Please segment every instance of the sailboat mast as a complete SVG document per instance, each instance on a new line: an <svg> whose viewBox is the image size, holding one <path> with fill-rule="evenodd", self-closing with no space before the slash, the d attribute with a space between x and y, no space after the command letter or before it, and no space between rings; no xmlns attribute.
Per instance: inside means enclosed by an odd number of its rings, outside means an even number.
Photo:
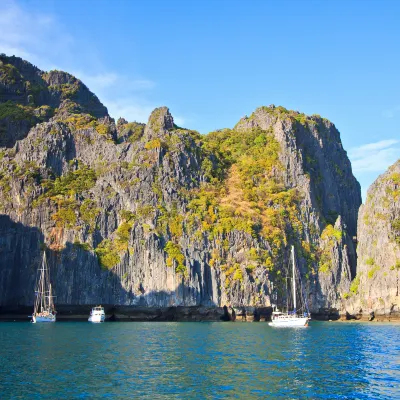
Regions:
<svg viewBox="0 0 400 400"><path fill-rule="evenodd" d="M48 270L47 263L46 255L44 253L44 274L45 278L44 280L45 282L44 287L45 285L45 290L44 294L45 298L45 309L48 310L50 305L50 299L49 295L50 295L49 289L51 292L51 288L49 280L49 274Z"/></svg>
<svg viewBox="0 0 400 400"><path fill-rule="evenodd" d="M44 255L42 262L41 275L41 290L40 294L41 298L41 307L40 312L44 312L42 311L44 310L46 305L45 302L46 301L45 296L45 252Z"/></svg>
<svg viewBox="0 0 400 400"><path fill-rule="evenodd" d="M289 301L288 286L288 281L289 277L287 275L285 279L286 283L286 295L287 309L287 313L289 313Z"/></svg>
<svg viewBox="0 0 400 400"><path fill-rule="evenodd" d="M296 289L295 272L295 264L294 251L294 247L293 245L291 249L292 253L292 270L293 288L293 296L294 312L296 312Z"/></svg>
<svg viewBox="0 0 400 400"><path fill-rule="evenodd" d="M53 300L52 293L51 282L49 285L49 310L52 310L53 308Z"/></svg>

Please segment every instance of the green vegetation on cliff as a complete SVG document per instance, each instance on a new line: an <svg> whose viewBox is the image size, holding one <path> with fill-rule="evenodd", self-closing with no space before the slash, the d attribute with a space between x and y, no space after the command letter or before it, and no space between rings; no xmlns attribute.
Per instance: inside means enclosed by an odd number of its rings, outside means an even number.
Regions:
<svg viewBox="0 0 400 400"><path fill-rule="evenodd" d="M322 244L320 248L318 253L319 259L319 272L325 274L331 271L332 265L331 251L335 244L341 241L342 237L342 232L334 227L329 223L322 232L321 235Z"/></svg>
<svg viewBox="0 0 400 400"><path fill-rule="evenodd" d="M17 68L11 64L6 63L4 62L0 59L0 82L7 85L12 85L21 80L21 75Z"/></svg>
<svg viewBox="0 0 400 400"><path fill-rule="evenodd" d="M116 248L113 242L109 239L105 239L96 247L95 252L99 259L100 264L103 268L108 269L112 268L120 262L120 257Z"/></svg>
<svg viewBox="0 0 400 400"><path fill-rule="evenodd" d="M259 236L267 239L276 251L287 241L287 232L289 225L291 230L301 232L301 226L298 219L297 203L300 197L296 189L286 188L281 179L281 166L278 156L280 148L272 133L258 129L247 131L226 130L210 133L204 140L204 150L213 154L217 154L217 167L212 170L206 162L206 172L212 184L204 184L189 204L189 208L201 224L202 229L210 231L213 236L227 233L233 230L242 230L255 237Z"/></svg>
<svg viewBox="0 0 400 400"><path fill-rule="evenodd" d="M179 245L170 241L168 242L167 242L164 249L168 256L166 260L166 263L168 267L176 266L175 267L175 271L184 275L186 274L186 268L184 264L185 262L185 258Z"/></svg>
<svg viewBox="0 0 400 400"><path fill-rule="evenodd" d="M34 113L34 108L32 107L22 105L11 101L8 101L4 103L0 103L0 119L10 118L14 121L28 121L32 124L36 119Z"/></svg>

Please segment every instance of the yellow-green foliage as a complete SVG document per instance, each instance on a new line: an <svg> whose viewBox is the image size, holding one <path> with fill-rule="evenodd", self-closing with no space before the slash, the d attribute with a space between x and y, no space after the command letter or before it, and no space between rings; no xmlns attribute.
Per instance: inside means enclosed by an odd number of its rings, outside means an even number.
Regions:
<svg viewBox="0 0 400 400"><path fill-rule="evenodd" d="M35 109L35 114L38 118L38 119L42 121L47 119L48 118L52 117L54 113L54 109L49 106L45 105L44 105Z"/></svg>
<svg viewBox="0 0 400 400"><path fill-rule="evenodd" d="M59 92L61 92L61 99L70 99L74 97L77 93L79 90L80 85L80 81L76 79L72 83L68 83L56 85L53 85L49 86L49 90ZM53 70L55 71L51 71L48 73L43 75L43 78L46 80L47 77L53 73L58 71Z"/></svg>
<svg viewBox="0 0 400 400"><path fill-rule="evenodd" d="M201 146L201 142L202 136L196 131L178 128L170 131L169 135L165 136L162 144L163 148L168 149L169 152L182 152L182 144L186 152L191 152L196 146Z"/></svg>
<svg viewBox="0 0 400 400"><path fill-rule="evenodd" d="M75 114L74 114L65 119L61 120L62 122L66 123L74 130L80 130L94 128L99 135L107 136L110 132L110 126L106 124L98 122L96 118L88 114Z"/></svg>
<svg viewBox="0 0 400 400"><path fill-rule="evenodd" d="M120 262L120 253L125 252L129 250L129 254L133 254L133 249L129 249L128 245L129 243L130 235L134 222L135 218L134 214L128 211L124 210L120 212L123 220L115 232L115 236L114 240L108 239L104 239L100 244L95 250L95 251L99 258L100 264L104 267L111 268Z"/></svg>
<svg viewBox="0 0 400 400"><path fill-rule="evenodd" d="M160 228L162 234L166 235L168 231L174 239L179 239L183 234L183 223L184 217L178 213L177 209L176 204L174 204L169 212L165 207L161 206L158 207L160 214L157 219L157 224Z"/></svg>
<svg viewBox="0 0 400 400"><path fill-rule="evenodd" d="M72 228L76 226L77 218L76 211L77 207L77 203L73 200L65 199L57 199L57 209L59 210L52 215L52 219L56 222L56 226L61 227Z"/></svg>
<svg viewBox="0 0 400 400"><path fill-rule="evenodd" d="M110 127L108 125L100 123L97 123L95 127L96 131L100 134L103 135L108 135L110 132Z"/></svg>
<svg viewBox="0 0 400 400"><path fill-rule="evenodd" d="M80 207L80 216L83 222L85 222L90 228L90 232L93 232L97 215L100 213L100 209L97 207L97 203L94 201L90 199L85 199L82 203Z"/></svg>
<svg viewBox="0 0 400 400"><path fill-rule="evenodd" d="M75 198L76 195L80 195L94 186L96 181L96 176L93 170L86 166L80 166L82 167L74 171L70 171L64 176L59 177L54 180L45 180L41 183L45 191L33 204L38 205L46 199L49 199L57 205L57 212L53 214L52 218L56 223L57 226L62 227L73 228L77 222L77 214L78 210L83 221L89 225L92 231L94 228L95 218L99 211L91 200L85 200L80 207Z"/></svg>
<svg viewBox="0 0 400 400"><path fill-rule="evenodd" d="M389 178L394 184L399 185L400 185L400 173L399 173L395 172L397 173L392 173Z"/></svg>
<svg viewBox="0 0 400 400"><path fill-rule="evenodd" d="M326 119L322 118L318 115L314 114L311 117L297 111L289 110L282 106L271 107L267 107L263 106L256 110L256 112L261 110L267 113L280 119L288 119L295 123L297 122L304 126L311 125L315 124L316 120L319 119L326 121ZM253 119L255 116L254 112L248 119Z"/></svg>
<svg viewBox="0 0 400 400"><path fill-rule="evenodd" d="M233 280L234 281L243 282L243 274L239 264L238 263L234 263L234 264L221 265L221 269L225 276L225 287L226 289L230 289Z"/></svg>
<svg viewBox="0 0 400 400"><path fill-rule="evenodd" d="M87 243L83 243L78 240L75 240L73 244L75 247L81 249L85 251L90 251L92 250L91 246Z"/></svg>
<svg viewBox="0 0 400 400"><path fill-rule="evenodd" d="M181 237L183 233L183 227L182 223L183 221L183 217L180 215L176 215L176 216L169 220L169 229L172 236L172 237L177 238Z"/></svg>
<svg viewBox="0 0 400 400"><path fill-rule="evenodd" d="M193 190L191 194L191 200L188 206L189 212L187 219L187 225L189 229L197 232L209 232L210 239L236 230L243 231L253 236L265 238L271 244L273 255L278 255L279 251L287 242L287 229L289 225L297 232L301 232L302 227L299 218L299 211L297 207L299 195L296 189L287 189L282 183L280 176L282 167L279 160L279 144L274 137L272 132L255 129L247 131L226 130L212 132L203 139L204 144L202 150L204 155L213 154L217 157L205 157L202 166L204 176L211 182L202 184L201 189Z"/></svg>
<svg viewBox="0 0 400 400"><path fill-rule="evenodd" d="M31 161L24 161L20 164L18 164L13 160L12 159L9 163L12 167L12 172L15 177L29 181L33 182L32 181L37 179L40 178L40 169L35 162Z"/></svg>
<svg viewBox="0 0 400 400"><path fill-rule="evenodd" d="M16 67L15 67L11 64L4 63L4 62L0 60L0 82L7 85L11 85L16 83L21 80L21 75Z"/></svg>
<svg viewBox="0 0 400 400"><path fill-rule="evenodd" d="M267 250L252 248L248 251L248 259L254 263L255 265L250 266L251 271L254 267L255 269L256 265L260 265L264 266L264 268L268 270L272 270L274 265L269 253Z"/></svg>
<svg viewBox="0 0 400 400"><path fill-rule="evenodd" d="M77 130L93 128L96 128L97 124L96 119L92 116L88 114L74 114L69 117L62 122L68 123L73 129Z"/></svg>
<svg viewBox="0 0 400 400"><path fill-rule="evenodd" d="M398 219L394 219L391 223L391 227L393 232L394 241L400 246L400 218L396 218Z"/></svg>
<svg viewBox="0 0 400 400"><path fill-rule="evenodd" d="M151 140L145 144L145 148L148 150L154 149L158 149L162 147L162 142L158 139L155 139Z"/></svg>
<svg viewBox="0 0 400 400"><path fill-rule="evenodd" d="M400 270L400 260L397 260L395 264L396 265L391 266L390 269L391 270Z"/></svg>
<svg viewBox="0 0 400 400"><path fill-rule="evenodd" d="M19 163L12 159L7 159L9 160L0 164L0 191L2 194L2 200L0 203L0 209L5 210L9 207L8 203L11 203L16 200L12 198L12 181L24 181L23 187L25 194L21 196L21 200L24 204L27 200L27 197L33 192L36 185L40 180L40 168L32 161L19 161ZM10 155L10 151L0 151L0 161L6 154Z"/></svg>
<svg viewBox="0 0 400 400"><path fill-rule="evenodd" d="M125 221L121 223L117 229L116 234L115 245L117 250L120 251L126 251L128 248L129 239L130 237L130 233L132 229L132 228L133 223Z"/></svg>
<svg viewBox="0 0 400 400"><path fill-rule="evenodd" d="M142 219L146 219L151 217L155 210L156 209L152 206L150 205L147 205L143 206L139 206L136 211L136 215L137 217Z"/></svg>
<svg viewBox="0 0 400 400"><path fill-rule="evenodd" d="M400 173L394 172L388 177L387 181L391 184L386 187L386 193L395 200L398 200L400 197Z"/></svg>
<svg viewBox="0 0 400 400"><path fill-rule="evenodd" d="M380 270L380 267L376 265L375 265L371 268L370 268L367 275L369 279L372 279L376 273L376 272Z"/></svg>
<svg viewBox="0 0 400 400"><path fill-rule="evenodd" d="M99 260L101 267L107 269L111 269L120 262L120 257L118 251L115 247L114 243L110 239L105 239L96 247L95 252Z"/></svg>
<svg viewBox="0 0 400 400"><path fill-rule="evenodd" d="M151 115L148 122L148 126L153 130L157 132L158 131L162 128L163 120L163 112L162 108L158 108L154 110Z"/></svg>
<svg viewBox="0 0 400 400"><path fill-rule="evenodd" d="M241 269L239 268L234 272L233 279L234 280L242 282L243 280L243 274Z"/></svg>
<svg viewBox="0 0 400 400"><path fill-rule="evenodd" d="M133 122L124 125L123 128L124 134L126 131L129 136L128 141L132 143L134 143L140 139L143 136L144 132L145 125L139 123Z"/></svg>
<svg viewBox="0 0 400 400"><path fill-rule="evenodd" d="M11 176L5 171L1 171L0 169L0 192L2 193L2 197L3 199L7 199L10 203L12 199L10 194L11 190ZM0 204L1 209L5 209L3 207L4 205L0 203Z"/></svg>
<svg viewBox="0 0 400 400"><path fill-rule="evenodd" d="M61 195L64 196L70 196L81 193L90 189L95 185L96 181L96 175L94 171L89 167L83 164L80 168L74 171L69 171L66 175L59 177L54 181L49 180L43 181L42 185L46 190L44 197L53 197Z"/></svg>
<svg viewBox="0 0 400 400"><path fill-rule="evenodd" d="M319 252L319 272L324 273L328 273L331 269L332 265L330 249L333 247L335 242L339 242L342 237L342 233L340 230L336 229L330 224L328 224L323 231L321 235L321 238L324 242Z"/></svg>
<svg viewBox="0 0 400 400"><path fill-rule="evenodd" d="M220 161L226 167L238 162L243 173L246 169L256 171L259 175L255 178L262 179L264 174L268 174L274 167L279 167L278 154L280 148L272 133L259 129L255 129L248 131L239 131L226 129L220 131L212 132L204 137L204 143L203 148L204 150L217 155Z"/></svg>
<svg viewBox="0 0 400 400"><path fill-rule="evenodd" d="M400 173L394 172L385 180L389 183L388 184L385 189L387 195L392 198L396 201L400 198Z"/></svg>
<svg viewBox="0 0 400 400"><path fill-rule="evenodd" d="M367 258L365 262L367 264L365 265L373 266L375 263L374 259L372 257L368 257L370 258Z"/></svg>
<svg viewBox="0 0 400 400"><path fill-rule="evenodd" d="M132 212L128 210L121 210L120 213L121 218L125 221L128 222L134 222L136 219L135 214Z"/></svg>
<svg viewBox="0 0 400 400"><path fill-rule="evenodd" d="M11 101L6 101L8 102L0 103L0 119L9 118L14 121L26 120L33 124L36 120L34 113L34 108L29 106L24 106Z"/></svg>
<svg viewBox="0 0 400 400"><path fill-rule="evenodd" d="M256 248L250 248L248 252L248 256L250 260L259 262L259 256L258 252Z"/></svg>
<svg viewBox="0 0 400 400"><path fill-rule="evenodd" d="M360 285L361 272L359 275L358 273L352 282L350 287L350 291L352 294L356 294L358 293L359 283Z"/></svg>
<svg viewBox="0 0 400 400"><path fill-rule="evenodd" d="M319 269L318 267L319 272L323 273L327 273L331 270L332 264L329 252L322 252L319 262Z"/></svg>
<svg viewBox="0 0 400 400"><path fill-rule="evenodd" d="M171 241L168 241L165 246L164 250L168 255L166 262L167 266L171 267L175 265L175 271L184 275L187 273L186 268L184 264L185 262L185 258L181 250L181 247L177 244Z"/></svg>
<svg viewBox="0 0 400 400"><path fill-rule="evenodd" d="M306 261L307 263L307 267L309 271L313 272L312 268L314 264L317 260L317 251L316 247L309 242L303 241L301 243L300 253Z"/></svg>
<svg viewBox="0 0 400 400"><path fill-rule="evenodd" d="M336 229L330 224L326 226L321 235L321 239L324 240L333 240L337 242L342 239L342 233L340 230Z"/></svg>

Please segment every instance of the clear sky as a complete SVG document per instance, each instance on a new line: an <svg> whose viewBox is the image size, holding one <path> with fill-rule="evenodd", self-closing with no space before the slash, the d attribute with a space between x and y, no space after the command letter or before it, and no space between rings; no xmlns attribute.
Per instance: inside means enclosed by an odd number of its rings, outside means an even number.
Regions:
<svg viewBox="0 0 400 400"><path fill-rule="evenodd" d="M225 0L111 1L101 0L0 0L0 52L25 58L44 70L55 68L68 71L83 80L108 108L111 116L146 122L151 109L166 104L179 125L206 133L217 128L232 127L245 114L250 114L257 106L273 104L311 114L316 113L333 121L341 133L342 141L352 161L353 171L363 187L363 197L369 184L400 156L400 0L338 0L334 1L292 0Z"/></svg>

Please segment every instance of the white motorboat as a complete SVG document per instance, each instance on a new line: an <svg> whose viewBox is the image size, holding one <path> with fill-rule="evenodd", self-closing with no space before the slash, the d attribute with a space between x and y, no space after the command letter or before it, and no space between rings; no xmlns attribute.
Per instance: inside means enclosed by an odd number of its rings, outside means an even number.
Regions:
<svg viewBox="0 0 400 400"><path fill-rule="evenodd" d="M97 306L92 308L88 321L94 323L99 323L104 322L105 318L105 314L104 309L102 306Z"/></svg>
<svg viewBox="0 0 400 400"><path fill-rule="evenodd" d="M56 322L56 312L54 306L52 292L51 284L50 282L49 271L46 260L46 254L44 250L41 268L39 270L38 278L36 286L35 294L35 298L34 311L31 317L32 319L31 323L44 322Z"/></svg>
<svg viewBox="0 0 400 400"><path fill-rule="evenodd" d="M307 327L310 320L310 315L307 304L306 299L303 295L302 290L300 295L303 310L303 314L301 315L298 313L296 300L297 293L296 292L296 264L295 259L294 249L293 245L291 249L292 261L292 284L293 310L289 312L289 301L286 313L275 310L272 314L271 322L269 324L270 326L277 327ZM287 290L287 298L289 297L289 293ZM300 287L301 285L301 279L300 281Z"/></svg>

